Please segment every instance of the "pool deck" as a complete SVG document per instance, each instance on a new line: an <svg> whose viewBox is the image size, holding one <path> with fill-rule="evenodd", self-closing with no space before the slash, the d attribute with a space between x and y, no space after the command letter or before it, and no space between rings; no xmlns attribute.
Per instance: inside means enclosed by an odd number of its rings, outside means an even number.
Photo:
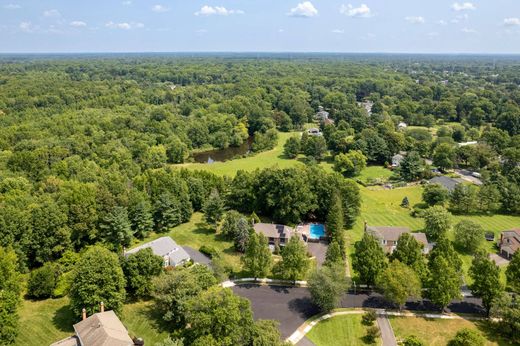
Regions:
<svg viewBox="0 0 520 346"><path fill-rule="evenodd" d="M320 240L319 238L315 238L311 237L311 225L323 225L324 230L325 232L323 236L324 237L326 237L326 229L324 224L316 223L305 223L301 224L296 227L296 231L300 234L304 235L308 240L316 241Z"/></svg>

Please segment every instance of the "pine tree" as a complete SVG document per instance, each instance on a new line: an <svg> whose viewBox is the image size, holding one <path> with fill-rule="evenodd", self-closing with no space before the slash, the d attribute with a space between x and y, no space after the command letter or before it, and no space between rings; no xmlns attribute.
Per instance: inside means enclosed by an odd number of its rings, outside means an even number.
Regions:
<svg viewBox="0 0 520 346"><path fill-rule="evenodd" d="M328 211L326 223L326 228L329 235L334 239L341 234L344 228L343 208L341 199L336 192L332 197L330 202L330 206Z"/></svg>
<svg viewBox="0 0 520 346"><path fill-rule="evenodd" d="M246 248L244 256L242 256L242 260L244 264L245 269L250 272L255 279L259 277L266 277L270 271L272 264L272 258L270 250L269 250L267 238L262 234L256 235L258 234L253 233L250 238Z"/></svg>
<svg viewBox="0 0 520 346"><path fill-rule="evenodd" d="M181 206L179 200L173 195L169 193L164 193L159 196L155 202L154 209L154 221L158 232L166 232L170 229L182 223L182 215Z"/></svg>
<svg viewBox="0 0 520 346"><path fill-rule="evenodd" d="M107 242L113 245L115 249L118 249L122 246L126 246L130 245L132 238L132 233L131 226L126 208L117 206L107 215L105 217L100 227L104 232L103 237Z"/></svg>
<svg viewBox="0 0 520 346"><path fill-rule="evenodd" d="M129 208L128 212L132 230L133 230L134 236L140 239L142 239L147 236L149 232L153 229L154 224L153 223L152 207L150 202L146 196L142 193L134 193L130 198Z"/></svg>

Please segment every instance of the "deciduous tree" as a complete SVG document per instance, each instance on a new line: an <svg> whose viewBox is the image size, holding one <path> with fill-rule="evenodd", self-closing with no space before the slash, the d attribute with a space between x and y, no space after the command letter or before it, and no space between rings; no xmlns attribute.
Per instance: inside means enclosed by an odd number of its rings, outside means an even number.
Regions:
<svg viewBox="0 0 520 346"><path fill-rule="evenodd" d="M376 238L365 232L363 238L359 241L355 243L355 250L352 264L353 268L359 275L361 282L365 283L369 286L374 285L378 276L387 266L386 257Z"/></svg>

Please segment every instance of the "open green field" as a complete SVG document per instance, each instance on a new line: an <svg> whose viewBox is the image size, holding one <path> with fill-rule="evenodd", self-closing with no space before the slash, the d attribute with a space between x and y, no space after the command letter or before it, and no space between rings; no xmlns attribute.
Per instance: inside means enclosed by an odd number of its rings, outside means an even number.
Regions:
<svg viewBox="0 0 520 346"><path fill-rule="evenodd" d="M21 329L14 345L18 346L37 345L49 345L54 342L65 338L74 334L73 324L79 322L79 317L74 316L68 306L68 298L62 298L58 299L50 299L39 301L24 300L19 311ZM157 342L162 341L169 334L164 330L164 326L159 325L157 316L154 316L151 302L138 302L125 305L122 312L121 319L131 336L137 336L146 340L146 344L152 345Z"/></svg>
<svg viewBox="0 0 520 346"><path fill-rule="evenodd" d="M464 320L465 319L430 319L419 317L389 317L395 335L397 340L401 340L410 335L415 335L427 345L436 346L445 346L456 334L461 328L468 328L478 330L487 340L486 346L498 345L502 346L513 345L506 340L497 338L496 334L485 322Z"/></svg>
<svg viewBox="0 0 520 346"><path fill-rule="evenodd" d="M362 339L366 334L366 326L363 325L361 321L362 315L359 314L355 315L347 315L337 316L320 322L305 336L317 346L348 346L369 345ZM380 341L375 345L380 345L382 341Z"/></svg>

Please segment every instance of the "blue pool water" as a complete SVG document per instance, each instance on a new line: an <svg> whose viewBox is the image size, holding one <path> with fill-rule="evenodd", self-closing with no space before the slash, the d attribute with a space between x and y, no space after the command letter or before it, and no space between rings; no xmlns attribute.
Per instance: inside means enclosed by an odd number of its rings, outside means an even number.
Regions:
<svg viewBox="0 0 520 346"><path fill-rule="evenodd" d="M325 229L323 224L311 224L310 227L310 238L313 239L318 239L321 237L325 236Z"/></svg>

